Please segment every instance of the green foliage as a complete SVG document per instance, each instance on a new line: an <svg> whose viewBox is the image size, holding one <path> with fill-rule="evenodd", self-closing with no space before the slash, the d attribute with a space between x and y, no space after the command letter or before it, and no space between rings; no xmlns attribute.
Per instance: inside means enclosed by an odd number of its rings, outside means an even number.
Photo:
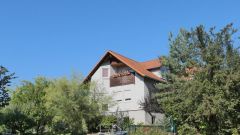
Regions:
<svg viewBox="0 0 240 135"><path fill-rule="evenodd" d="M4 107L9 104L10 99L8 91L6 88L11 82L11 80L15 78L14 75L14 73L10 73L9 75L9 71L5 68L6 67L0 66L0 110L3 106Z"/></svg>
<svg viewBox="0 0 240 135"><path fill-rule="evenodd" d="M138 126L134 128L137 128L135 129L130 131L129 134L130 135L169 135L169 133L162 131L159 127L149 126Z"/></svg>
<svg viewBox="0 0 240 135"><path fill-rule="evenodd" d="M198 134L197 129L188 125L189 124L184 124L179 127L180 130L178 132L179 134L184 135L188 134L189 135L194 135Z"/></svg>
<svg viewBox="0 0 240 135"><path fill-rule="evenodd" d="M116 124L119 128L120 126L121 130L127 130L127 129L130 125L134 124L134 119L132 119L125 115L125 113L121 111L118 110L113 114L116 118L116 123L113 124Z"/></svg>
<svg viewBox="0 0 240 135"><path fill-rule="evenodd" d="M100 123L103 128L108 128L109 130L112 126L113 125L117 123L117 117L113 115L109 115L107 116L103 116L102 121L101 119L101 123Z"/></svg>
<svg viewBox="0 0 240 135"><path fill-rule="evenodd" d="M202 134L231 134L238 129L238 134L240 129L239 120L240 122L240 90L240 54L238 49L234 47L232 38L236 30L232 28L232 24L225 27L218 32L216 32L214 28L211 28L208 33L203 26L199 26L189 31L182 29L176 37L170 36L170 56L165 58L164 68L168 69L164 76L168 83L162 83L157 86L161 91L158 95L158 100L160 107L164 110L166 115L173 117L175 122L179 125L178 128L181 134L195 134L196 132Z"/></svg>
<svg viewBox="0 0 240 135"><path fill-rule="evenodd" d="M119 117L119 115L115 115L117 114L113 115L107 115L102 117L101 122L100 124L102 128L109 129L111 129L113 125L116 125L122 129L120 130L127 130L129 126L134 124L134 120L129 118L130 117Z"/></svg>
<svg viewBox="0 0 240 135"><path fill-rule="evenodd" d="M96 131L98 126L100 122L102 110L101 108L102 104L104 104L109 101L110 98L102 94L99 94L100 89L95 87L90 84L83 84L82 79L74 75L71 79L62 78L54 80L49 80L45 78L41 77L36 78L34 82L25 81L17 88L13 94L10 104L0 111L0 124L2 132L7 129L13 133L28 134L26 133L35 134L71 134L78 135L85 134L89 131Z"/></svg>
<svg viewBox="0 0 240 135"><path fill-rule="evenodd" d="M121 125L121 126L123 130L127 130L129 127L129 126L134 124L134 119L132 119L128 117L125 117L124 116L123 121Z"/></svg>
<svg viewBox="0 0 240 135"><path fill-rule="evenodd" d="M95 116L94 119L90 119L90 120L86 122L87 124L89 134L90 133L94 133L99 132L99 126L101 122L101 120L103 116L99 115L100 116Z"/></svg>
<svg viewBox="0 0 240 135"><path fill-rule="evenodd" d="M28 81L24 81L21 86L18 87L15 92L12 99L11 103L16 106L21 106L25 109L23 111L25 115L26 115L32 119L34 120L34 127L36 134L43 134L46 129L46 127L51 121L52 117L51 112L48 111L45 105L47 102L47 100L45 98L46 94L46 90L49 86L51 82L45 78L41 77L37 77L39 78L36 78L34 83Z"/></svg>
<svg viewBox="0 0 240 135"><path fill-rule="evenodd" d="M87 128L86 121L92 119L97 115L98 111L97 105L95 105L94 101L93 103L90 96L90 92L88 88L88 85L84 84L82 84L80 80L72 79L73 80L68 80L65 78L61 78L63 79L55 80L53 83L48 89L47 91L48 95L46 96L46 100L47 98L49 104L47 106L48 110L50 110L55 113L53 119L53 124L57 124L61 123L63 125L73 133L71 134L83 134L87 132Z"/></svg>
<svg viewBox="0 0 240 135"><path fill-rule="evenodd" d="M23 112L21 107L17 106L13 106L12 105L8 106L2 111L3 113L1 117L1 121L3 125L3 122L6 129L11 129L13 134L19 133L22 134L26 134L29 129L33 128L34 124L34 120L29 117Z"/></svg>
<svg viewBox="0 0 240 135"><path fill-rule="evenodd" d="M164 116L162 120L158 121L160 122L155 125L160 125L163 129L165 131L169 131L170 133L171 129L171 123L172 125L171 120L171 119L165 116Z"/></svg>
<svg viewBox="0 0 240 135"><path fill-rule="evenodd" d="M55 122L54 122L52 126L52 133L57 134L66 134L71 132L69 128L69 124L68 126L67 123L63 121L59 120Z"/></svg>

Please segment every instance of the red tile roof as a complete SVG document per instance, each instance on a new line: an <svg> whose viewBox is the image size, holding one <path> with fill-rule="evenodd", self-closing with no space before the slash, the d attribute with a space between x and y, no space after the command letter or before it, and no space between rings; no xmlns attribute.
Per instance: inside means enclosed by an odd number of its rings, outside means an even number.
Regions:
<svg viewBox="0 0 240 135"><path fill-rule="evenodd" d="M146 77L155 80L165 82L163 79L155 75L146 69L151 69L156 68L161 66L161 63L157 64L157 60L155 60L144 62L141 63L134 60L128 58L124 56L112 51L108 51L99 62L85 79L84 82L89 81L91 77L96 71L102 63L108 56L112 56L114 57L132 69L136 72L143 77Z"/></svg>
<svg viewBox="0 0 240 135"><path fill-rule="evenodd" d="M147 62L142 62L140 63L144 68L149 70L150 69L158 68L161 67L161 63L160 59L153 59L155 60L145 61Z"/></svg>

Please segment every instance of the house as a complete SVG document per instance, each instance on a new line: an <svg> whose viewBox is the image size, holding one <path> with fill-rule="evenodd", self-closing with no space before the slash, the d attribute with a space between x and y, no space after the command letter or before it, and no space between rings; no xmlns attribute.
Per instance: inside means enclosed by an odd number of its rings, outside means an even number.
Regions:
<svg viewBox="0 0 240 135"><path fill-rule="evenodd" d="M112 95L113 100L117 103L113 106L109 106L106 112L110 114L116 112L117 110L123 112L127 116L134 119L134 122L137 123L152 124L157 122L157 120L161 119L163 115L159 113L153 113L144 111L143 107L139 103L144 101L144 99L148 97L150 93L156 89L154 85L160 82L165 82L161 77L160 71L161 63L159 59L156 59L144 62L138 62L112 51L108 51L96 65L93 69L88 75L85 79L85 81L90 81L96 82L99 86L104 88L108 94Z"/></svg>

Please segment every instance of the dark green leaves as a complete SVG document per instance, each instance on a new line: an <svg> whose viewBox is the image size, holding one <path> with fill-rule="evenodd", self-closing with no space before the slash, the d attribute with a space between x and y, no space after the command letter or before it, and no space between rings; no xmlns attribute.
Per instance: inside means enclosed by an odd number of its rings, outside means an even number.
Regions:
<svg viewBox="0 0 240 135"><path fill-rule="evenodd" d="M9 93L8 95L8 90L6 88L11 82L11 80L15 78L14 75L14 73L9 73L9 72L5 67L1 66L0 67L0 108L4 107L4 106L8 105L8 103L10 100Z"/></svg>
<svg viewBox="0 0 240 135"><path fill-rule="evenodd" d="M235 47L232 36L237 32L232 26L232 24L230 24L217 32L213 27L207 32L203 26L198 26L190 31L184 30L180 30L179 34L175 37L170 37L170 56L166 57L165 68L168 68L170 72L167 72L165 76L167 83L163 84L158 84L158 88L162 91L158 94L158 100L166 115L174 117L179 127L180 131L179 133L186 134L188 131L190 135L199 133L204 134L230 134L240 130L239 122L240 110L240 88L239 84L240 80L240 55L239 50Z"/></svg>

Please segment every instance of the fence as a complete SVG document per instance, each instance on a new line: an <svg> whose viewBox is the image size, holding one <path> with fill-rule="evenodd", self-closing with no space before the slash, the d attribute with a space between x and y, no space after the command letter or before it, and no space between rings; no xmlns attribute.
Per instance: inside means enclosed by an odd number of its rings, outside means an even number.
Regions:
<svg viewBox="0 0 240 135"><path fill-rule="evenodd" d="M129 125L128 131L129 135L131 135L140 134L138 133L149 135L147 134L160 135L166 135L164 134L169 135L167 134L171 133L171 127L166 127L154 125L131 125L130 127Z"/></svg>

